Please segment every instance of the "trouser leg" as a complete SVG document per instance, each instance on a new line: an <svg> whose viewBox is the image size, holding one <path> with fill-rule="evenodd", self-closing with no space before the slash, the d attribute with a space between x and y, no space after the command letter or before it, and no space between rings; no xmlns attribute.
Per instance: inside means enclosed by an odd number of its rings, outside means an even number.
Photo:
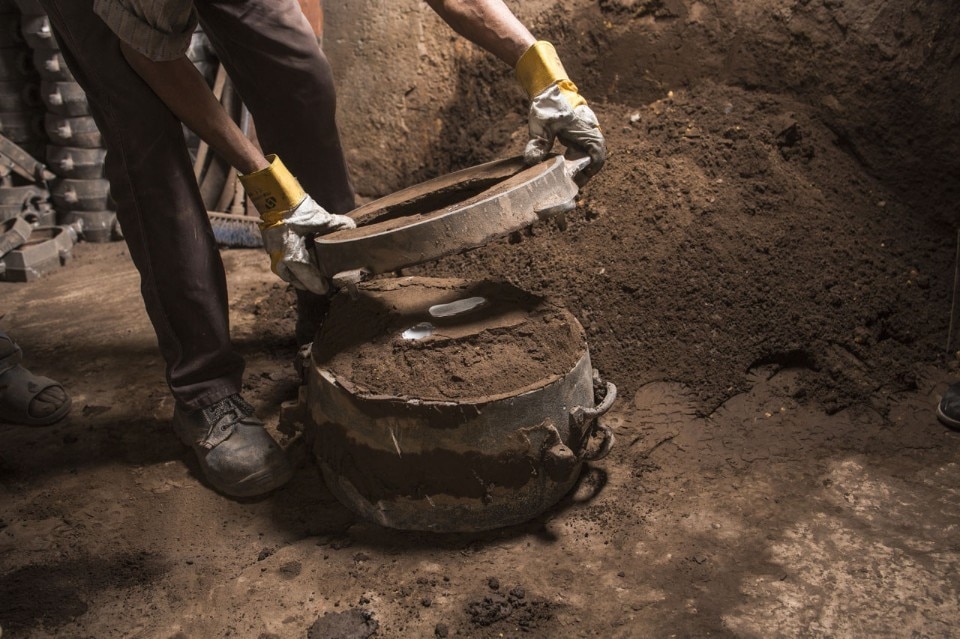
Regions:
<svg viewBox="0 0 960 639"><path fill-rule="evenodd" d="M314 199L329 212L344 213L354 208L354 192L347 168L335 119L336 101L331 68L296 0L195 0L201 23L254 119L259 140L265 153L276 153Z"/></svg>
<svg viewBox="0 0 960 639"><path fill-rule="evenodd" d="M92 0L42 0L69 66L85 92L107 148L106 172L117 207L117 214L132 258L140 274L142 295L166 364L167 380L176 399L187 408L201 408L239 391L244 362L230 345L226 285L223 266L198 189L179 121L130 67L120 53L118 39L92 10Z"/></svg>
<svg viewBox="0 0 960 639"><path fill-rule="evenodd" d="M355 208L355 196L343 152L335 117L336 97L330 66L296 0L196 0L202 25L254 119L259 140L265 152L278 154L310 195L329 212L345 213ZM299 345L311 342L329 307L329 298L298 289L296 338Z"/></svg>

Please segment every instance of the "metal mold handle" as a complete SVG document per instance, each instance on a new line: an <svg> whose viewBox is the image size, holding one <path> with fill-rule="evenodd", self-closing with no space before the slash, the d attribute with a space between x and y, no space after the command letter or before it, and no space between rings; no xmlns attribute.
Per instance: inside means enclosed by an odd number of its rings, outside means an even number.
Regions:
<svg viewBox="0 0 960 639"><path fill-rule="evenodd" d="M604 424L598 422L594 428L593 433L599 432L602 438L601 442L595 451L591 451L584 447L581 453L581 458L586 461L596 461L605 458L609 453L615 442L615 436L611 428Z"/></svg>
<svg viewBox="0 0 960 639"><path fill-rule="evenodd" d="M599 418L609 411L617 398L617 388L612 382L605 382L606 394L600 404L592 408L577 406L572 409L571 415L579 427L583 427L588 421L593 421L593 427L585 432L581 444L580 458L587 461L594 461L602 459L608 455L615 441L614 433L610 427L600 423ZM596 450L587 450L587 442L596 434L600 435L601 441ZM595 377L599 380L599 375L595 370Z"/></svg>

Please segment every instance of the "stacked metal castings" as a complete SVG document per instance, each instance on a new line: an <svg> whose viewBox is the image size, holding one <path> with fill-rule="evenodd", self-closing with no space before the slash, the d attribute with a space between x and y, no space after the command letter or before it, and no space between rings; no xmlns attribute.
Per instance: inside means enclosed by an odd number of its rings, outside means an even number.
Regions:
<svg viewBox="0 0 960 639"><path fill-rule="evenodd" d="M21 27L27 43L31 48L33 65L40 78L40 99L45 108L44 127L49 141L45 153L47 164L57 177L51 189L52 201L61 223L78 225L83 240L94 242L106 242L120 237L108 182L104 174L105 151L100 131L90 114L85 93L76 82L64 60L46 14L37 0L15 0L21 11Z"/></svg>
<svg viewBox="0 0 960 639"><path fill-rule="evenodd" d="M46 139L43 123L43 113L39 89L40 79L34 70L25 32L21 31L21 18L17 5L11 0L0 0L0 138L0 152L16 146L18 156L26 155L32 158L42 158ZM20 215L35 225L55 223L55 215L49 201L49 193L43 180L29 172L25 176L13 169L13 161L6 161L0 167L0 222ZM21 164L32 164L20 157Z"/></svg>
<svg viewBox="0 0 960 639"><path fill-rule="evenodd" d="M49 183L57 177L37 158L43 156L46 139L44 132L39 85L40 79L34 68L30 45L42 38L49 38L49 24L44 25L20 11L20 5L32 7L27 1L0 0L0 29L4 30L0 43L9 43L17 46L0 46L0 280L26 282L32 281L68 262L78 235L78 226L54 226L55 212L50 203Z"/></svg>
<svg viewBox="0 0 960 639"><path fill-rule="evenodd" d="M35 280L42 275L65 264L71 258L73 245L77 242L79 226L54 226L39 219L33 214L33 209L26 209L0 222L0 280L26 282ZM0 135L0 168L8 172L7 179L16 176L27 184L16 188L46 193L45 184L55 176L22 148Z"/></svg>
<svg viewBox="0 0 960 639"><path fill-rule="evenodd" d="M77 226L33 226L23 217L17 216L0 223L0 280L16 282L31 282L45 274L66 264L72 256L72 249L78 238Z"/></svg>

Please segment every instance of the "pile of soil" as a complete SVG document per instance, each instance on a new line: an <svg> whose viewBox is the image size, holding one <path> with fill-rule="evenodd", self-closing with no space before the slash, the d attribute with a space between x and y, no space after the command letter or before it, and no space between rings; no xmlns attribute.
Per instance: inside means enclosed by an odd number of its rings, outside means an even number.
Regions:
<svg viewBox="0 0 960 639"><path fill-rule="evenodd" d="M912 388L916 364L937 359L946 340L954 235L942 222L916 214L897 195L869 174L811 106L786 96L703 81L645 106L594 104L611 148L608 163L586 188L565 229L550 224L537 227L519 243L506 241L414 269L416 273L474 278L502 277L528 291L555 298L572 310L586 328L595 366L630 391L652 380L682 381L694 389L704 414L747 387L747 372L764 363L805 370L799 396L814 396L830 412L866 398L880 388Z"/></svg>
<svg viewBox="0 0 960 639"><path fill-rule="evenodd" d="M876 390L912 389L919 363L942 363L946 346L955 230L958 158L959 16L948 3L808 0L717 4L656 0L578 1L531 8L527 21L538 36L555 42L571 75L598 114L611 150L608 165L587 187L566 231L543 225L518 245L503 242L409 272L480 279L502 277L531 292L560 299L585 325L595 364L628 391L652 380L680 381L692 387L703 415L748 387L747 373L762 363L803 369L801 395L815 398L830 413L867 398ZM429 147L417 146L420 136L383 136L382 143L417 171L368 170L369 145L357 151L357 179L371 197L458 169L518 153L526 139L526 105L510 69L494 58L457 52L455 100L445 102L436 119L443 127ZM346 139L366 133L366 105L346 87L348 109ZM429 103L431 85L421 78L412 96Z"/></svg>

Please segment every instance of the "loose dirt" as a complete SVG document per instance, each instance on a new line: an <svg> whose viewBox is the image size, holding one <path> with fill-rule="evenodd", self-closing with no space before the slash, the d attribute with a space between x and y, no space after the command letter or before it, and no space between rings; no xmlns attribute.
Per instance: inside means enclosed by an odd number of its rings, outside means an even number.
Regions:
<svg viewBox="0 0 960 639"><path fill-rule="evenodd" d="M725 3L574 0L531 19L539 34L553 39L603 124L612 151L607 167L588 184L564 229L555 224L405 273L481 281L501 278L569 309L584 326L595 364L622 392L607 420L619 440L608 459L588 466L576 487L557 507L525 524L484 534L438 535L395 532L358 521L330 495L306 454L291 485L253 504L224 500L204 486L195 462L169 430L172 409L154 337L139 300L139 280L121 245L78 245L72 265L29 285L0 283L4 327L20 341L31 369L61 380L75 398L73 415L50 429L4 426L0 460L0 623L5 637L303 637L319 633L382 637L949 637L957 626L960 436L936 423L933 407L957 374L956 343L947 349L956 223L959 15L950 3L810 0ZM458 48L455 101L449 103L419 89L404 96L404 110L427 109L438 127L412 129L409 139L430 139L425 149L398 135L351 153L364 195L373 197L426 177L518 152L524 142L523 105L509 72ZM233 337L248 364L243 391L273 429L283 402L296 396L293 294L270 274L261 251L227 251ZM360 106L345 109L345 120L373 136L382 124ZM408 19L382 24L410 38ZM278 435L299 454L291 432ZM415 65L395 72L418 78Z"/></svg>
<svg viewBox="0 0 960 639"><path fill-rule="evenodd" d="M706 82L643 107L599 106L612 155L607 166L588 187L564 231L550 224L539 227L517 244L501 243L410 272L479 277L495 274L525 289L554 295L584 322L596 366L632 391L644 382L663 378L687 382L697 391L700 414L707 414L729 397L746 389L747 372L758 365L774 363L805 368L803 391L834 412L882 388L909 389L916 362L935 359L942 348L951 279L953 234L910 210L845 152L832 133L806 106L784 97Z"/></svg>

